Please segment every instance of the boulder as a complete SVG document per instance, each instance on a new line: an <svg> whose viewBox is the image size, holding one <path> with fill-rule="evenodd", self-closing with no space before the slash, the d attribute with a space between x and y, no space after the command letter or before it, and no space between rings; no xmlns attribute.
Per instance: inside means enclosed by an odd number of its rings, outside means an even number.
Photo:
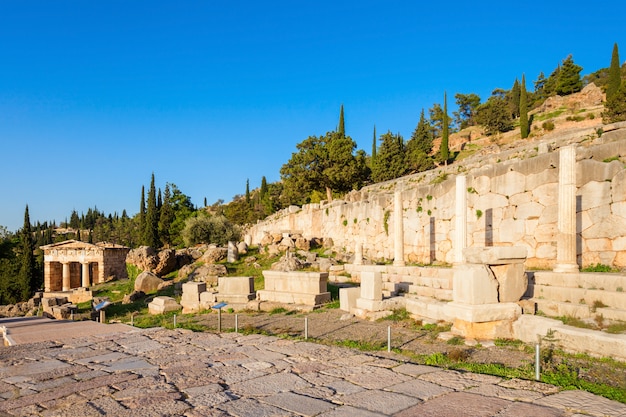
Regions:
<svg viewBox="0 0 626 417"><path fill-rule="evenodd" d="M157 264L152 271L155 275L160 276L166 275L175 270L177 266L176 251L172 249L166 249L159 252L157 256Z"/></svg>
<svg viewBox="0 0 626 417"><path fill-rule="evenodd" d="M145 293L150 293L156 291L159 287L164 281L154 274L148 271L144 271L136 278L134 286L134 291L141 291Z"/></svg>
<svg viewBox="0 0 626 417"><path fill-rule="evenodd" d="M157 266L158 260L155 256L156 254L155 250L151 247L147 246L142 246L135 249L130 250L126 258L126 263L134 265L140 269L144 271L151 271Z"/></svg>
<svg viewBox="0 0 626 417"><path fill-rule="evenodd" d="M297 237L295 241L295 247L300 250L309 251L311 248L311 242L303 237Z"/></svg>
<svg viewBox="0 0 626 417"><path fill-rule="evenodd" d="M142 299L147 295L142 291L133 291L132 293L128 294L123 297L122 304L129 304L141 299Z"/></svg>
<svg viewBox="0 0 626 417"><path fill-rule="evenodd" d="M241 255L246 255L248 252L248 245L245 243L247 242L239 242L237 245L238 253Z"/></svg>
<svg viewBox="0 0 626 417"><path fill-rule="evenodd" d="M212 248L208 248L202 256L198 261L203 262L206 264L214 264L225 259L226 259L228 252L227 248L210 247Z"/></svg>
<svg viewBox="0 0 626 417"><path fill-rule="evenodd" d="M205 265L207 264L196 267L187 277L189 281L204 282L210 285L217 285L217 277L227 275L227 270L225 266L220 264L213 264Z"/></svg>

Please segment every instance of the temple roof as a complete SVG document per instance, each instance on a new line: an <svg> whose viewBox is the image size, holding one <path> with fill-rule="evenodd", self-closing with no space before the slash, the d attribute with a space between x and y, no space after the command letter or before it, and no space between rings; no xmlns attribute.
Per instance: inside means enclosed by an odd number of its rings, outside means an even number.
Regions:
<svg viewBox="0 0 626 417"><path fill-rule="evenodd" d="M101 248L116 248L118 249L127 248L127 247L120 245L107 242L100 242L93 244L85 242L74 240L66 240L68 241L59 242L39 247L44 250L53 249L78 249Z"/></svg>

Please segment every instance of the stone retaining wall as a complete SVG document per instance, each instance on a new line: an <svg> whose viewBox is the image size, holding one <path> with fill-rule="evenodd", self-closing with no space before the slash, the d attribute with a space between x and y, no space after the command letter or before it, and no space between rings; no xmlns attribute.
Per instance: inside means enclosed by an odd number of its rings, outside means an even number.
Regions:
<svg viewBox="0 0 626 417"><path fill-rule="evenodd" d="M620 268L626 267L626 170L623 162L626 157L626 123L604 126L605 133L599 138L592 138L587 130L555 139L531 142L515 154L508 153L511 160L503 161L486 158L460 163L385 183L372 185L346 195L344 200L288 208L251 227L249 232L252 244L258 244L265 234L300 230L305 237L332 238L335 248L351 253L356 252L356 245L362 245L363 257L377 261L394 259L394 209L394 192L400 192L403 229L403 262L427 264L454 263L455 191L455 178L459 172L467 176L467 246L521 246L528 250L527 268L551 269L556 264L557 240L559 146L578 142L576 167L577 241L578 264L582 267L598 263Z"/></svg>

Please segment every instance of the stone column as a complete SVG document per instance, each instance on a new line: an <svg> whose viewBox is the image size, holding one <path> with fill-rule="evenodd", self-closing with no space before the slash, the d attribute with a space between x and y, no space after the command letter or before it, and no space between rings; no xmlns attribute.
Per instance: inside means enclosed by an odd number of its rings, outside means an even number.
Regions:
<svg viewBox="0 0 626 417"><path fill-rule="evenodd" d="M45 260L44 265L44 292L50 292L51 290L51 262Z"/></svg>
<svg viewBox="0 0 626 417"><path fill-rule="evenodd" d="M396 191L394 194L394 260L393 265L398 266L405 266L404 257L404 244L403 221L403 217L402 196L400 191Z"/></svg>
<svg viewBox="0 0 626 417"><path fill-rule="evenodd" d="M363 246L361 242L357 241L355 245L355 254L354 265L362 265L363 263Z"/></svg>
<svg viewBox="0 0 626 417"><path fill-rule="evenodd" d="M70 291L70 287L71 283L70 278L70 263L68 262L63 262L62 265L62 291Z"/></svg>
<svg viewBox="0 0 626 417"><path fill-rule="evenodd" d="M457 264L464 263L463 252L467 245L467 199L466 176L462 175L456 176L456 188L455 211L455 231L454 254L454 263Z"/></svg>
<svg viewBox="0 0 626 417"><path fill-rule="evenodd" d="M88 288L90 285L89 265L89 263L82 263L82 287Z"/></svg>
<svg viewBox="0 0 626 417"><path fill-rule="evenodd" d="M559 156L558 211L557 259L554 272L578 272L579 268L577 263L576 242L576 150L574 144L560 149Z"/></svg>

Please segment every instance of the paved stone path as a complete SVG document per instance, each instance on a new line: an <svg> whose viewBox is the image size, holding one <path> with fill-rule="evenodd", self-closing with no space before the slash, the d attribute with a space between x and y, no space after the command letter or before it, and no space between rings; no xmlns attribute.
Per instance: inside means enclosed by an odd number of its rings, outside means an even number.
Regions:
<svg viewBox="0 0 626 417"><path fill-rule="evenodd" d="M453 371L407 363L393 353L368 354L354 350L259 335L196 333L187 330L133 329L113 333L75 337L63 343L47 341L0 348L0 416L164 416L211 417L320 416L326 417L425 416L527 416L542 417L565 416L626 416L626 405L581 391L561 391L547 384Z"/></svg>

